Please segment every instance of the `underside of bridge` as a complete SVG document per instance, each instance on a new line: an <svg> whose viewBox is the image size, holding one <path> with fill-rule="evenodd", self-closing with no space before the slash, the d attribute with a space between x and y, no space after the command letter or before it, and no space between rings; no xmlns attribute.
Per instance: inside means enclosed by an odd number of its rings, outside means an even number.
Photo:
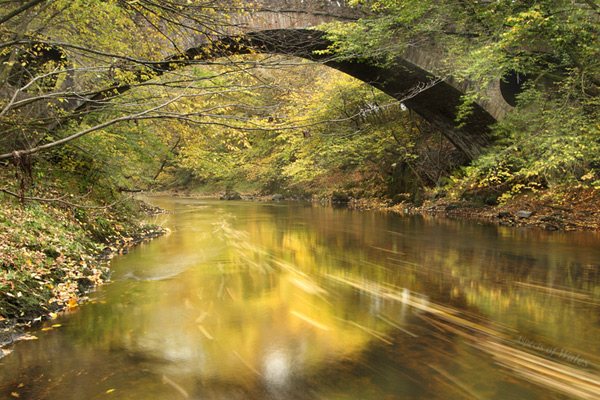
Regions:
<svg viewBox="0 0 600 400"><path fill-rule="evenodd" d="M473 103L471 112L460 125L457 121L459 107L462 103L462 92L448 83L438 79L427 71L400 57L384 65L374 60L340 58L319 52L328 48L331 43L326 37L325 32L312 29L273 29L247 33L243 35L226 36L209 44L190 48L184 53L169 57L162 62L149 65L156 75L161 75L198 61L203 61L235 55L263 53L296 56L326 65L367 83L402 102L409 108L431 123L470 160L476 159L491 142L490 135L490 126L497 120L481 106ZM110 96L117 92L124 92L130 89L130 84L117 84L108 90L99 92L91 100L72 105L75 110L82 111L93 109L97 101ZM146 73L139 73L139 81L150 79Z"/></svg>
<svg viewBox="0 0 600 400"><path fill-rule="evenodd" d="M324 64L367 83L404 103L409 108L431 123L471 160L477 158L485 147L491 143L489 135L490 127L496 120L479 105L475 104L469 116L459 127L456 121L463 93L444 81L436 81L436 77L415 65L399 57L392 63L382 67L376 60L368 61L352 59L340 59L330 55L320 54L316 51L327 49L330 43L325 37L325 32L309 29L276 29L248 33L242 36L226 37L211 45L189 49L185 54L170 58L163 64L156 66L156 71L161 73L174 69L169 63L229 56L236 54L266 53L296 56Z"/></svg>

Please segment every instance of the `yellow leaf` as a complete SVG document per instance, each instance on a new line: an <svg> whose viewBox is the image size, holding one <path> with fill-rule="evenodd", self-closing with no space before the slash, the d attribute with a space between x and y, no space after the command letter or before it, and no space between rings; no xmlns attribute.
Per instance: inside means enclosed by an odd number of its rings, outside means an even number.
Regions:
<svg viewBox="0 0 600 400"><path fill-rule="evenodd" d="M291 310L290 312L297 317L314 326L320 329L328 331L329 329L327 326L316 321L295 311Z"/></svg>
<svg viewBox="0 0 600 400"><path fill-rule="evenodd" d="M68 302L68 307L71 308L76 308L78 304L77 303L77 298L71 298Z"/></svg>
<svg viewBox="0 0 600 400"><path fill-rule="evenodd" d="M22 341L27 340L35 340L39 339L37 337L32 335L27 334L23 336L22 336L16 340Z"/></svg>
<svg viewBox="0 0 600 400"><path fill-rule="evenodd" d="M198 329L209 339L212 340L214 339L212 335L201 325L198 325Z"/></svg>

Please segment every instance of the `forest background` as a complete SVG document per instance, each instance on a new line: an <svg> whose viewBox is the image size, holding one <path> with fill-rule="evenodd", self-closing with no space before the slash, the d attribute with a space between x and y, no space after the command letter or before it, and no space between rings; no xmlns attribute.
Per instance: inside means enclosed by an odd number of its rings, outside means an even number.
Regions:
<svg viewBox="0 0 600 400"><path fill-rule="evenodd" d="M211 43L234 28L234 16L256 12L250 2L199 0L0 0L0 316L24 321L62 307L75 306L86 287L106 279L106 269L97 266L95 255L158 231L138 221L141 204L130 198L133 191L176 191L198 194L240 193L305 198L376 199L405 207L449 202L472 205L508 205L526 198L529 205L536 202L563 209L575 199L585 199L586 212L595 213L600 183L600 40L600 8L594 0L511 0L481 1L420 0L347 1L362 17L323 26L332 44L326 55L342 59L367 60L392 69L395 55L425 39L442 45L448 69L439 76L482 86L493 80L517 75L522 83L512 111L490 129L494 141L477 160L470 161L434 126L396 100L368 85L322 65L297 58L263 54L184 58L190 33ZM456 123L459 127L484 91L466 92Z"/></svg>

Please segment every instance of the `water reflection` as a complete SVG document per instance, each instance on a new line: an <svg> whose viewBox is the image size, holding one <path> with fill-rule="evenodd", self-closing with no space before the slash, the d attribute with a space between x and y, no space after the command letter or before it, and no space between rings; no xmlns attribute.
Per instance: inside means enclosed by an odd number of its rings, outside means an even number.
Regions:
<svg viewBox="0 0 600 400"><path fill-rule="evenodd" d="M93 293L94 300L76 312L59 318L60 328L35 332L40 340L17 344L14 353L0 361L0 395L10 398L15 393L23 398L98 399L110 396L121 399L337 399L568 398L575 393L582 398L600 398L597 374L599 361L600 239L596 234L562 234L494 227L434 218L405 218L379 213L367 213L302 204L280 204L206 201L183 199L153 199L159 205L176 211L164 217L174 232L113 261L114 282ZM552 347L556 353L540 351Z"/></svg>

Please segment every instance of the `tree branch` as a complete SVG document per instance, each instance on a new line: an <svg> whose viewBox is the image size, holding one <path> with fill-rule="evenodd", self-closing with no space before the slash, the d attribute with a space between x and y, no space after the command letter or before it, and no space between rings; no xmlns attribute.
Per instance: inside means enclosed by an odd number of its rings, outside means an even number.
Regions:
<svg viewBox="0 0 600 400"><path fill-rule="evenodd" d="M0 25L16 16L29 9L47 0L33 0L31 1L1 17L0 18Z"/></svg>
<svg viewBox="0 0 600 400"><path fill-rule="evenodd" d="M139 119L148 114L161 109L176 101L184 95L185 91L179 95L160 105L133 115L129 115L113 119L78 132L59 140L43 145L28 149L21 150L0 155L0 161L18 156L34 154L43 151L48 150L71 141L92 132L102 129L120 122Z"/></svg>
<svg viewBox="0 0 600 400"><path fill-rule="evenodd" d="M589 5L594 11L598 11L600 7L596 4L594 0L583 0L584 2L585 3Z"/></svg>
<svg viewBox="0 0 600 400"><path fill-rule="evenodd" d="M151 181L155 181L162 172L169 158L170 157L166 156L161 165L158 171L154 176ZM182 136L179 136L176 142L169 151L173 154L176 148L179 144L182 138Z"/></svg>

